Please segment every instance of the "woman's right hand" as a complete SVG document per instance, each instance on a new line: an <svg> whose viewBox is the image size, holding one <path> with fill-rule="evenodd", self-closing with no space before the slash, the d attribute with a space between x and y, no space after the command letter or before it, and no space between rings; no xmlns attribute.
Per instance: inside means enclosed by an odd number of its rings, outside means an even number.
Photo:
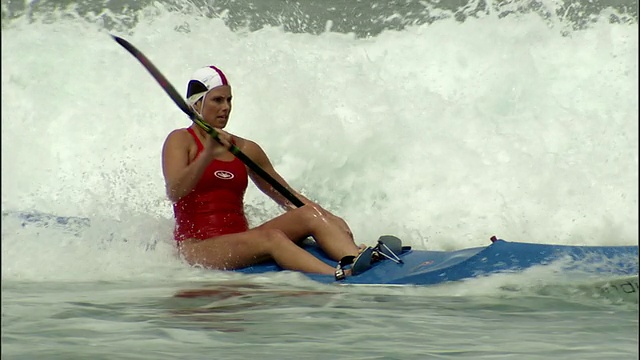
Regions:
<svg viewBox="0 0 640 360"><path fill-rule="evenodd" d="M214 129L218 134L219 141L218 143L223 145L227 150L230 149L233 143L233 139L232 135L221 129L215 128Z"/></svg>
<svg viewBox="0 0 640 360"><path fill-rule="evenodd" d="M212 129L217 132L219 141L212 136L207 133L206 140L203 144L204 150L203 148L202 154L208 159L213 159L225 153L231 147L232 143L232 135L222 130L217 128Z"/></svg>

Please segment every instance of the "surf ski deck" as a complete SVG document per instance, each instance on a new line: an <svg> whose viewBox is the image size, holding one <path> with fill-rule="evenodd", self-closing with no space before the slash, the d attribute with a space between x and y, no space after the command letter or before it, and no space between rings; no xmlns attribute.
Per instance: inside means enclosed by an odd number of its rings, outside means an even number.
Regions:
<svg viewBox="0 0 640 360"><path fill-rule="evenodd" d="M390 260L384 260L374 263L372 267L362 274L348 277L340 282L346 284L412 285L431 285L489 275L494 273L517 272L534 266L558 263L563 270L600 275L604 277L638 275L638 246L579 246L557 245L510 242L499 239L486 247L478 247L452 251L405 250L399 256L404 263L397 263ZM244 273L262 273L283 270L273 261L235 270ZM336 262L330 259L314 244L305 244L305 248L327 264L335 266ZM330 275L306 274L311 279L325 283L332 283L336 280Z"/></svg>

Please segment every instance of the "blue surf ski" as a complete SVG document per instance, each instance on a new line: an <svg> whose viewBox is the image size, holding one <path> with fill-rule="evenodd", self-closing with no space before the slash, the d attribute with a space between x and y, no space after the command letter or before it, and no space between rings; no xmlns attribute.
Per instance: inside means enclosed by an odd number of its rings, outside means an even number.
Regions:
<svg viewBox="0 0 640 360"><path fill-rule="evenodd" d="M494 273L517 272L536 266L559 263L563 271L571 271L608 276L638 275L638 246L579 246L557 245L510 242L496 238L489 246L450 251L411 250L405 247L399 257L402 263L386 259L373 263L370 269L361 274L349 277L339 282L348 284L387 285L431 285L489 275ZM273 262L268 262L241 269L235 271L252 274L279 271L283 270ZM304 248L326 263L335 267L337 263L326 256L319 247L312 243L305 243ZM332 275L305 274L311 279L325 283L336 282Z"/></svg>
<svg viewBox="0 0 640 360"><path fill-rule="evenodd" d="M499 273L523 271L528 268L556 263L562 271L572 271L597 275L603 277L638 276L638 246L581 246L526 243L505 241L494 237L491 244L485 247L477 247L451 251L413 250L404 246L398 255L400 261L385 258L372 264L371 268L358 275L350 276L338 283L347 284L388 285L432 285ZM38 212L2 212L3 221L13 219L20 222L21 226L60 227L78 233L90 226L90 219L86 218L60 216ZM284 271L275 262L266 262L234 271L250 274ZM305 241L302 246L315 256L333 267L338 264L332 260L312 241ZM312 279L324 283L336 283L333 275L304 274Z"/></svg>

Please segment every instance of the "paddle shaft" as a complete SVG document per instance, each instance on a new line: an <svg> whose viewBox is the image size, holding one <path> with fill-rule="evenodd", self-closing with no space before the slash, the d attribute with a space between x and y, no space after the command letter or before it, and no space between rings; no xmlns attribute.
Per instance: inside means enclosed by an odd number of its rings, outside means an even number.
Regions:
<svg viewBox="0 0 640 360"><path fill-rule="evenodd" d="M151 62L147 57L130 43L122 38L112 35L113 39L117 42L133 55L148 71L156 80L178 107L196 124L220 143L222 143L216 130L205 122L199 114L198 114L186 103L182 97L166 78ZM305 204L286 188L254 162L235 145L231 144L228 150L238 158L248 167L269 184L289 201L299 208Z"/></svg>

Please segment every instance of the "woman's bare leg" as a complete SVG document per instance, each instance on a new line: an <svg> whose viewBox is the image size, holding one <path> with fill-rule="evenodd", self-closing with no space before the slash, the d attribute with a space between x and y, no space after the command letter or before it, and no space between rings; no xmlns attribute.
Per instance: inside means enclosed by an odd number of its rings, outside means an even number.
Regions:
<svg viewBox="0 0 640 360"><path fill-rule="evenodd" d="M303 206L289 211L259 226L255 229L269 230L273 229L282 231L287 237L297 242L309 236L313 236L322 249L333 259L338 261L343 257L349 255L357 256L360 249L354 242L353 237L347 225L339 218L327 212L318 206L308 204Z"/></svg>
<svg viewBox="0 0 640 360"><path fill-rule="evenodd" d="M280 266L285 269L311 273L328 274L334 274L334 269L297 245L281 231L274 229L256 229L241 233L224 235L201 241L183 241L180 246L180 252L190 265L198 264L208 268L223 270L232 270L252 265L272 258Z"/></svg>

